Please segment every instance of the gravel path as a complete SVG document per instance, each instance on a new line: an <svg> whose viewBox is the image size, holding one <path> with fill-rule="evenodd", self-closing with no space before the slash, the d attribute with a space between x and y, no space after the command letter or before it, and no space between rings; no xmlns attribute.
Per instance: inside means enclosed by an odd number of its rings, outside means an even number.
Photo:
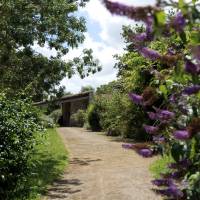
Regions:
<svg viewBox="0 0 200 200"><path fill-rule="evenodd" d="M151 190L152 186L150 182L151 178L148 168L155 158L144 159L139 156L133 151L129 150L125 150L121 148L121 142L115 141L115 138L107 137L99 133L88 132L88 131L78 128L59 128L58 131L64 142L69 152L70 157L69 166L61 179L56 181L50 188L46 197L44 198L47 200L55 199L60 200L115 200L159 200L160 198Z"/></svg>

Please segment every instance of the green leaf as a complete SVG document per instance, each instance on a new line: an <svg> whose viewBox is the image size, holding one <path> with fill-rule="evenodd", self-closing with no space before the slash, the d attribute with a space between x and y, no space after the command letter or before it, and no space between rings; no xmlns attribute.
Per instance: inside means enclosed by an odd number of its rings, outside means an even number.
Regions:
<svg viewBox="0 0 200 200"><path fill-rule="evenodd" d="M200 36L199 32L195 31L192 31L190 34L190 40L191 44L195 44L195 45L200 43Z"/></svg>
<svg viewBox="0 0 200 200"><path fill-rule="evenodd" d="M164 11L161 11L156 13L156 17L158 25L164 25L166 20L166 15Z"/></svg>
<svg viewBox="0 0 200 200"><path fill-rule="evenodd" d="M168 93L167 89L165 85L160 85L159 90L164 94L165 98L167 97L167 93Z"/></svg>
<svg viewBox="0 0 200 200"><path fill-rule="evenodd" d="M179 6L179 8L183 8L185 4L184 0L179 0L178 4Z"/></svg>
<svg viewBox="0 0 200 200"><path fill-rule="evenodd" d="M180 9L183 13L187 13L186 4L184 0L179 0L178 5Z"/></svg>
<svg viewBox="0 0 200 200"><path fill-rule="evenodd" d="M180 35L180 37L183 43L185 44L187 41L186 33L185 32L181 32Z"/></svg>

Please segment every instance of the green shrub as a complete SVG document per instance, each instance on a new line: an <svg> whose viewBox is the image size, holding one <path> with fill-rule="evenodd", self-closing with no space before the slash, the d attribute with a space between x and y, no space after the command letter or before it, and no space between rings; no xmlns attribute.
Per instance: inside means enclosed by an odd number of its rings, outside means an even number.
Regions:
<svg viewBox="0 0 200 200"><path fill-rule="evenodd" d="M59 119L62 115L62 113L61 109L56 109L58 110L54 110L49 116L49 118L51 118L52 119L54 124L57 124Z"/></svg>
<svg viewBox="0 0 200 200"><path fill-rule="evenodd" d="M41 123L43 127L48 128L53 128L55 125L54 120L47 115L43 114L40 116Z"/></svg>
<svg viewBox="0 0 200 200"><path fill-rule="evenodd" d="M76 126L83 127L85 122L86 115L86 111L85 111L81 109L79 109L76 113L72 114L71 119L72 122L71 123Z"/></svg>
<svg viewBox="0 0 200 200"><path fill-rule="evenodd" d="M27 176L30 173L29 169L30 163L30 157L35 145L35 133L39 130L37 113L32 107L29 101L17 99L9 100L2 94L0 94L0 158L0 199L4 200L21 199L27 199L26 196L28 193L29 188L26 188Z"/></svg>
<svg viewBox="0 0 200 200"><path fill-rule="evenodd" d="M123 91L124 85L121 85L120 81L116 81L108 84L100 86L97 90L96 94L94 97L93 104L94 104L99 117L99 121L103 131L105 131L108 135L115 136L121 136L125 138L131 138L135 139L139 141L145 141L150 139L150 136L143 129L143 123L145 123L147 119L146 115L142 109L132 103L129 98L127 93Z"/></svg>
<svg viewBox="0 0 200 200"><path fill-rule="evenodd" d="M87 120L92 131L97 131L101 130L100 121L100 119L98 111L97 105L93 104L90 104L87 110Z"/></svg>

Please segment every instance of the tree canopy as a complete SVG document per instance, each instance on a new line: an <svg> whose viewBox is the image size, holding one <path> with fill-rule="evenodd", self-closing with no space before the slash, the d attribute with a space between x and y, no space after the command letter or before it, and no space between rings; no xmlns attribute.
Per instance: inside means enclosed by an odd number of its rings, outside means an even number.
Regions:
<svg viewBox="0 0 200 200"><path fill-rule="evenodd" d="M37 100L43 99L50 94L60 92L64 89L58 86L61 80L66 76L70 77L77 72L82 78L101 69L97 60L94 59L92 55L92 50L88 49L84 49L82 55L66 62L61 60L61 56L67 54L70 49L77 48L79 44L83 43L86 30L85 18L77 16L77 12L80 7L85 5L88 0L42 0L35 1L31 0L11 0L7 1L1 1L0 6L1 19L0 24L1 28L0 33L0 69L1 75L0 84L0 88L6 90L9 95L12 96L18 92L26 90ZM47 46L51 49L55 49L57 52L57 56L48 58L34 51L33 45L37 44L42 47Z"/></svg>

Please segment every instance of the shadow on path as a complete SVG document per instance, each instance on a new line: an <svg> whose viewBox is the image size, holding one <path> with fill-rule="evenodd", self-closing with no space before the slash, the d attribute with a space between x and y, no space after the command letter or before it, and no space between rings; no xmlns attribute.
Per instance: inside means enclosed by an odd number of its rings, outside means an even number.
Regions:
<svg viewBox="0 0 200 200"><path fill-rule="evenodd" d="M76 158L77 157L74 158L70 161L68 162L71 164L79 165L83 166L87 166L91 164L89 163L101 161L101 159L97 159L83 158L84 159Z"/></svg>
<svg viewBox="0 0 200 200"><path fill-rule="evenodd" d="M48 191L47 198L54 199L60 199L67 198L69 194L72 194L77 193L82 191L80 189L76 189L76 187L82 185L82 184L79 179L63 179L61 180L56 180L53 185Z"/></svg>

